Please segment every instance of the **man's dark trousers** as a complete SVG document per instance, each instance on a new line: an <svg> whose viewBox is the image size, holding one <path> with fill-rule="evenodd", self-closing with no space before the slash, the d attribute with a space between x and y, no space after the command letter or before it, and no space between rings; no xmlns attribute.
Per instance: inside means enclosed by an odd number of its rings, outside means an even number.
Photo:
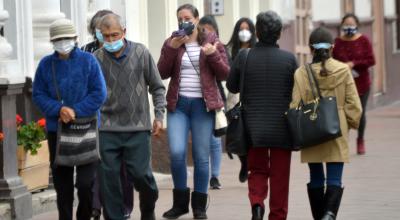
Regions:
<svg viewBox="0 0 400 220"><path fill-rule="evenodd" d="M121 162L125 161L127 173L133 178L135 189L139 192L140 206L141 213L153 212L155 207L155 203L158 198L158 189L154 178L152 172L150 161L151 160L150 131L126 132L109 132L101 131L99 136L100 140L100 150L102 161L100 169L101 185L101 191L103 200L104 212L106 219L111 220L124 220L124 210L122 190L121 191L120 174Z"/></svg>

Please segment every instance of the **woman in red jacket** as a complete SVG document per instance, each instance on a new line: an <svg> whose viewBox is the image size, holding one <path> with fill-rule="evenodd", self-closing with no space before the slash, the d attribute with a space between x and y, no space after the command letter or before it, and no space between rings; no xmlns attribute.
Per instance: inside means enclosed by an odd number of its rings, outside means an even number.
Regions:
<svg viewBox="0 0 400 220"><path fill-rule="evenodd" d="M355 14L346 14L341 21L343 34L339 37L335 39L335 45L333 49L333 58L334 58L347 64L351 69L356 84L363 110L358 130L357 147L357 153L361 155L365 154L364 135L366 124L366 119L365 112L370 91L371 83L371 79L369 73L369 68L375 64L375 60L371 44L368 38L364 35L358 32L359 20Z"/></svg>
<svg viewBox="0 0 400 220"><path fill-rule="evenodd" d="M173 207L162 215L166 219L175 219L184 214L188 213L188 207L190 199L190 190L187 185L187 170L186 159L189 130L191 132L194 167L194 189L191 202L194 219L207 219L206 208L209 173L210 140L214 128L215 110L223 108L224 104L217 85L217 80L225 80L229 73L229 66L224 47L215 34L201 31L197 27L199 20L198 10L192 4L186 4L179 7L177 11L177 16L180 30L175 32L164 43L158 63L158 68L162 78L166 79L170 78L169 88L167 94L167 128L171 162L171 170L174 184L173 195Z"/></svg>

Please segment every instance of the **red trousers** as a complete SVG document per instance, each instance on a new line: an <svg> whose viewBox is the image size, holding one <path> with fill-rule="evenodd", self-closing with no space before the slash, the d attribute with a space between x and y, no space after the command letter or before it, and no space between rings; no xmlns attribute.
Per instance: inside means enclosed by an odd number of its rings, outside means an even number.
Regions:
<svg viewBox="0 0 400 220"><path fill-rule="evenodd" d="M277 148L253 147L249 149L248 156L248 168L249 172L248 181L249 198L252 206L258 204L264 207L264 201L268 194L268 186L270 192L269 209L270 207L269 220L284 220L287 218L288 208L289 180L290 173L291 151Z"/></svg>

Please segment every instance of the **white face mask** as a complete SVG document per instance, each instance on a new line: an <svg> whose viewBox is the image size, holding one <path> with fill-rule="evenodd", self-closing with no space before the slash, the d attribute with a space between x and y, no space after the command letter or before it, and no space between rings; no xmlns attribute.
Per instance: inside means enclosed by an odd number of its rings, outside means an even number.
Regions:
<svg viewBox="0 0 400 220"><path fill-rule="evenodd" d="M75 46L75 40L73 39L67 39L63 40L57 41L53 43L53 49L59 53L62 54L68 54L72 51Z"/></svg>
<svg viewBox="0 0 400 220"><path fill-rule="evenodd" d="M249 41L251 39L252 35L252 33L248 30L246 29L242 29L244 30L239 31L238 36L239 36L239 40L244 43Z"/></svg>

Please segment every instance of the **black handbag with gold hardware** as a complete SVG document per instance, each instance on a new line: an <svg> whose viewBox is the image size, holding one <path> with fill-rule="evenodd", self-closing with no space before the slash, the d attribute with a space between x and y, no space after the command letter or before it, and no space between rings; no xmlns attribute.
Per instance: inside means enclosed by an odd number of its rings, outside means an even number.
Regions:
<svg viewBox="0 0 400 220"><path fill-rule="evenodd" d="M332 96L328 97L322 97L317 81L309 64L306 64L306 68L314 100L312 103L304 104L303 100L301 100L298 107L289 109L287 113L287 118L290 130L292 134L294 146L300 149L321 144L325 142L342 136L336 98Z"/></svg>

